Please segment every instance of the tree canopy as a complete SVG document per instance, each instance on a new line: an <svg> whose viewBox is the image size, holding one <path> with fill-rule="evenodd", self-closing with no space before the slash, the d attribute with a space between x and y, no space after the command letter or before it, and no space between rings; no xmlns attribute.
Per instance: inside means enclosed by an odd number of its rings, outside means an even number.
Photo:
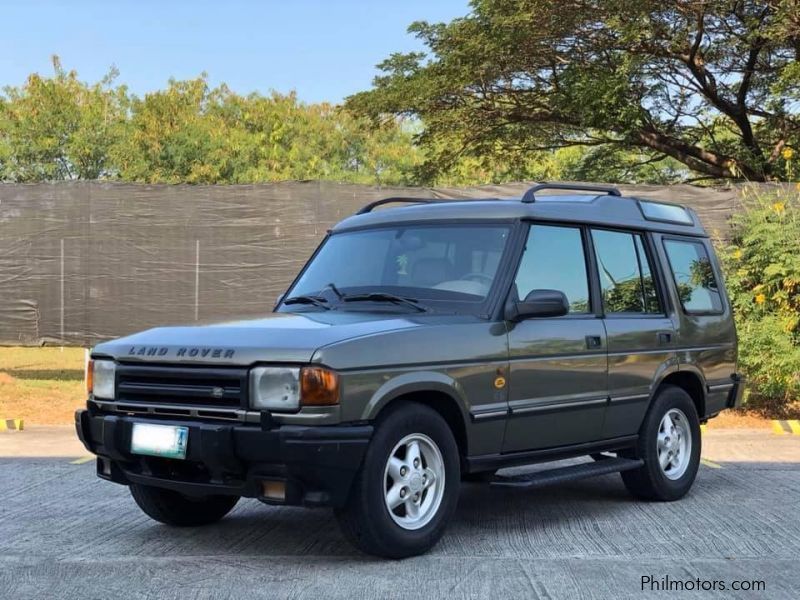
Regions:
<svg viewBox="0 0 800 600"><path fill-rule="evenodd" d="M375 79L374 89L349 97L347 107L380 123L400 115L413 115L425 124L419 140L427 155L419 171L423 180L434 180L466 157L484 161L499 160L523 166L527 157L546 151L577 147L609 164L627 162L644 166L659 162L673 171L678 164L692 177L748 179L758 181L791 177L789 161L800 140L800 2L790 0L472 0L472 13L446 24L414 23L409 29L425 42L429 52L394 54L378 66L384 73Z"/></svg>
<svg viewBox="0 0 800 600"><path fill-rule="evenodd" d="M368 120L329 104L303 104L294 94L238 95L223 85L212 89L204 76L185 81L170 80L166 88L139 98L129 93L125 86L115 84L116 70L94 85L81 82L74 71L66 72L55 57L53 77L32 74L21 87L6 87L0 98L0 180L20 182L83 179L113 179L157 183L246 183L292 179L318 179L377 184L411 184L414 167L421 161L421 152L411 143L414 124L391 118L377 128Z"/></svg>

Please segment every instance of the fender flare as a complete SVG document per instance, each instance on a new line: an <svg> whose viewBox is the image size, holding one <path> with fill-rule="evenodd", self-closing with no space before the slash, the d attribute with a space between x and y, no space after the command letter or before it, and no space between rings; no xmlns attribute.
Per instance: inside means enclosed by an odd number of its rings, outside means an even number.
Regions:
<svg viewBox="0 0 800 600"><path fill-rule="evenodd" d="M705 377L702 371L694 365L685 363L679 364L676 362L667 366L663 371L659 372L657 377L654 381L651 391L651 395L648 407L654 397L657 390L663 384L665 379L669 376L678 373L691 375L697 378L700 384L702 406L704 407L707 399L707 385Z"/></svg>
<svg viewBox="0 0 800 600"><path fill-rule="evenodd" d="M420 392L438 392L447 395L458 407L465 429L469 422L468 418L469 404L464 391L460 384L453 378L440 372L430 371L415 371L401 374L386 381L374 392L364 409L361 418L366 421L374 420L387 405L398 397L411 393Z"/></svg>

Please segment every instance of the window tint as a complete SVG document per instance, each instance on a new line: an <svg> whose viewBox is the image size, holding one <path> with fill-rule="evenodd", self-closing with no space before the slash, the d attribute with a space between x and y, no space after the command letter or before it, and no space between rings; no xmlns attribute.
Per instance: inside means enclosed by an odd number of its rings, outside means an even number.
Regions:
<svg viewBox="0 0 800 600"><path fill-rule="evenodd" d="M524 299L533 289L549 289L561 291L566 295L570 306L570 313L589 313L589 288L581 233L578 228L540 225L531 225L524 254L522 258L515 282L519 298Z"/></svg>
<svg viewBox="0 0 800 600"><path fill-rule="evenodd" d="M652 267L644 247L643 240L641 235L634 235L639 263L641 269L643 290L645 305L645 312L650 313L663 313L664 310L660 302Z"/></svg>
<svg viewBox="0 0 800 600"><path fill-rule="evenodd" d="M592 234L602 292L605 313L662 313L651 269L641 236L637 234L599 230L593 230Z"/></svg>
<svg viewBox="0 0 800 600"><path fill-rule="evenodd" d="M710 259L707 251L703 244L695 242L672 240L664 240L665 247L673 274L680 300L686 312L722 312L722 301Z"/></svg>

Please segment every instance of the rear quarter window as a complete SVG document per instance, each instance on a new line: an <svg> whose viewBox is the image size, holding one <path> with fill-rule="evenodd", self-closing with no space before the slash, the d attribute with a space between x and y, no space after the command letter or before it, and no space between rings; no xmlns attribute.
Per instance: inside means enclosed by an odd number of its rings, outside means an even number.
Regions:
<svg viewBox="0 0 800 600"><path fill-rule="evenodd" d="M718 314L723 312L723 303L717 280L707 248L703 243L685 240L665 239L664 245L668 260L680 301L685 311L690 314Z"/></svg>

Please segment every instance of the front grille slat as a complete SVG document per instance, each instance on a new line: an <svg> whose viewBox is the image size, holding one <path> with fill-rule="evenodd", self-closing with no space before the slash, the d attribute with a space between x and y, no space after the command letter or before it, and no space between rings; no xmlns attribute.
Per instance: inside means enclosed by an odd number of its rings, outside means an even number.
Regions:
<svg viewBox="0 0 800 600"><path fill-rule="evenodd" d="M167 396L171 398L181 397L218 402L222 404L232 404L238 406L241 395L241 391L239 387L184 385L157 383L123 382L117 387L121 397L139 397L143 398L150 397L155 399ZM222 397L213 397L212 392L215 388L222 389Z"/></svg>
<svg viewBox="0 0 800 600"><path fill-rule="evenodd" d="M207 409L245 409L247 405L247 369L231 369L192 367L171 367L119 365L117 369L117 402L124 404L126 402L153 405L184 405Z"/></svg>

